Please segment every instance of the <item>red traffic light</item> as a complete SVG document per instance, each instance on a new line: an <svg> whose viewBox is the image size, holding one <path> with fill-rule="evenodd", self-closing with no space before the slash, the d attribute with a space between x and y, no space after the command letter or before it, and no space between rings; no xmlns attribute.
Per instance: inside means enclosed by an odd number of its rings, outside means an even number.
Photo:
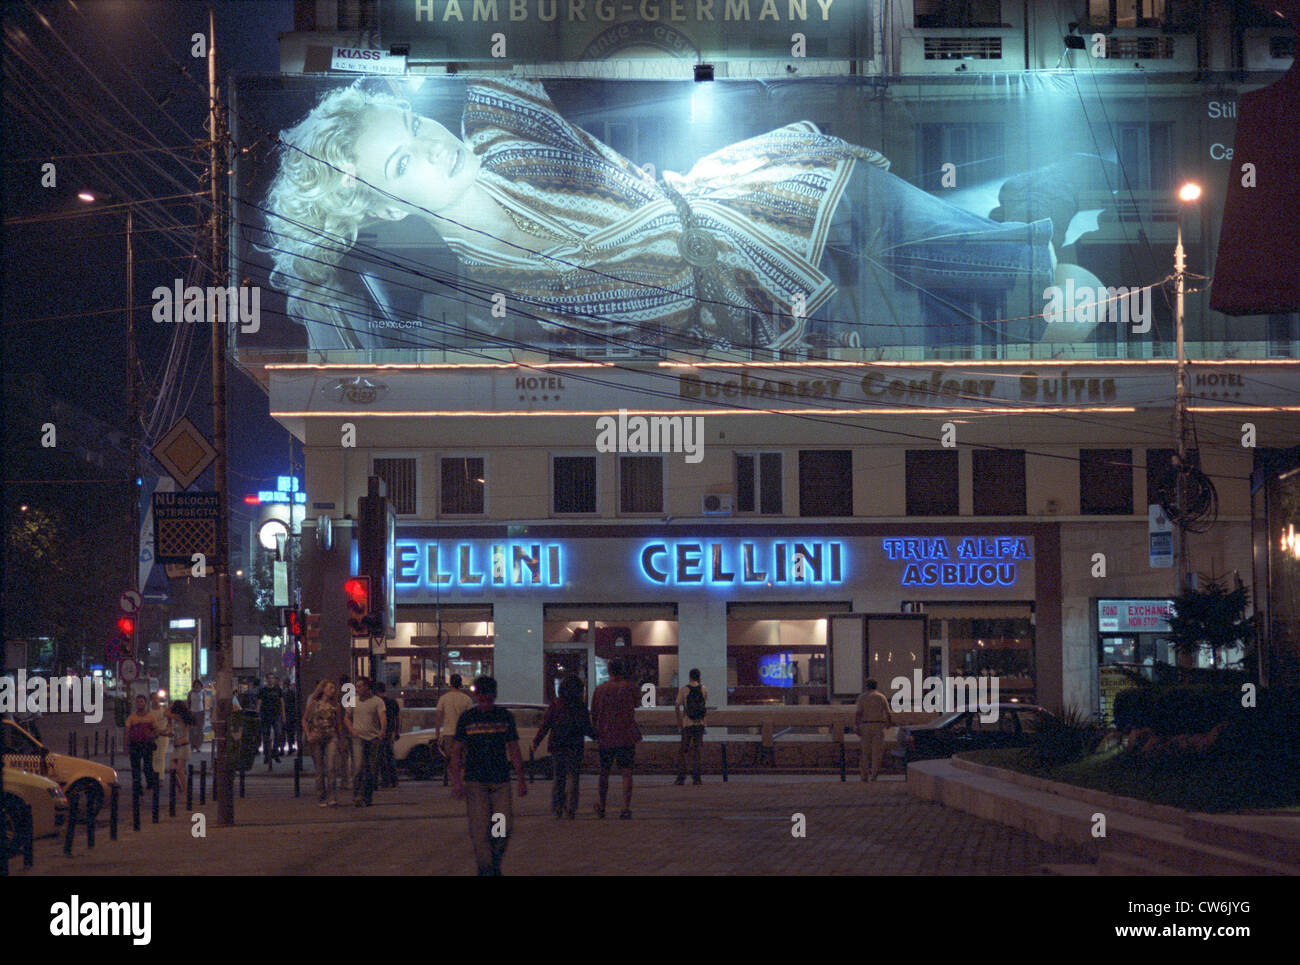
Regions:
<svg viewBox="0 0 1300 965"><path fill-rule="evenodd" d="M344 585L344 590L349 600L359 611L363 612L368 609L369 601L369 578L355 577L347 580Z"/></svg>
<svg viewBox="0 0 1300 965"><path fill-rule="evenodd" d="M136 622L135 617L124 615L118 618L116 622L116 627L121 635L129 640L133 640L136 627Z"/></svg>
<svg viewBox="0 0 1300 965"><path fill-rule="evenodd" d="M287 628L290 634L299 637L302 633L301 625L297 611L290 611L288 615L288 624Z"/></svg>

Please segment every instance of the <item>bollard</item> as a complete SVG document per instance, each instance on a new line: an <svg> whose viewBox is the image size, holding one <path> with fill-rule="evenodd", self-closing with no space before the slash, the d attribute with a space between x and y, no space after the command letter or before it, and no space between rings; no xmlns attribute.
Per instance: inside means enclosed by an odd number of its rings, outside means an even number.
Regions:
<svg viewBox="0 0 1300 965"><path fill-rule="evenodd" d="M63 851L64 855L71 855L77 820L76 815L75 802L70 802L66 820L66 830Z"/></svg>
<svg viewBox="0 0 1300 965"><path fill-rule="evenodd" d="M178 780L175 771L169 771L169 788L168 803L169 817L175 818L176 814L176 791Z"/></svg>
<svg viewBox="0 0 1300 965"><path fill-rule="evenodd" d="M140 800L142 791L139 784L133 782L132 804L133 810L133 831L140 831L140 816L141 804Z"/></svg>
<svg viewBox="0 0 1300 965"><path fill-rule="evenodd" d="M839 757L840 771L840 779L842 783L846 782L846 752L845 741L841 738L840 745L840 753Z"/></svg>
<svg viewBox="0 0 1300 965"><path fill-rule="evenodd" d="M160 788L161 778L155 774L155 780L152 787L152 823L157 824L159 820Z"/></svg>
<svg viewBox="0 0 1300 965"><path fill-rule="evenodd" d="M725 740L720 745L722 772L722 780L725 784L728 780L728 771L727 750Z"/></svg>
<svg viewBox="0 0 1300 965"><path fill-rule="evenodd" d="M297 798L300 796L300 779L302 763L300 758L294 758L294 797Z"/></svg>
<svg viewBox="0 0 1300 965"><path fill-rule="evenodd" d="M70 732L68 736L68 756L76 756L76 737L75 732Z"/></svg>
<svg viewBox="0 0 1300 965"><path fill-rule="evenodd" d="M95 827L97 819L98 807L92 810L91 805L91 801L88 796L86 802L87 816L86 825L87 847L91 849L95 846Z"/></svg>
<svg viewBox="0 0 1300 965"><path fill-rule="evenodd" d="M119 800L120 794L120 786L115 784L111 789L110 804L110 813L109 826L110 840L116 841L118 834Z"/></svg>
<svg viewBox="0 0 1300 965"><path fill-rule="evenodd" d="M193 791L194 771L193 764L187 766L186 798L185 807L187 812L193 812Z"/></svg>
<svg viewBox="0 0 1300 965"><path fill-rule="evenodd" d="M87 736L83 736L83 746L84 750L82 756L84 758L90 758L90 738Z"/></svg>
<svg viewBox="0 0 1300 965"><path fill-rule="evenodd" d="M99 755L100 732L98 730L94 732L94 757L98 757Z"/></svg>
<svg viewBox="0 0 1300 965"><path fill-rule="evenodd" d="M239 796L242 800L245 795L245 770L241 768L239 772Z"/></svg>
<svg viewBox="0 0 1300 965"><path fill-rule="evenodd" d="M109 739L109 765L111 768L115 768L116 735L110 733Z"/></svg>
<svg viewBox="0 0 1300 965"><path fill-rule="evenodd" d="M34 820L30 806L24 804L22 813L20 817L20 825L22 829L23 851L23 865L25 869L33 866L34 860Z"/></svg>
<svg viewBox="0 0 1300 965"><path fill-rule="evenodd" d="M206 760L200 760L200 805L206 805Z"/></svg>

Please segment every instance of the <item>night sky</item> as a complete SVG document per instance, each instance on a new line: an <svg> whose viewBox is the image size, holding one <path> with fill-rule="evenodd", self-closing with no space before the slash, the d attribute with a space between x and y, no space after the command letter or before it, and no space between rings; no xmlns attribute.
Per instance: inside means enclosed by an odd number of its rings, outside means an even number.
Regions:
<svg viewBox="0 0 1300 965"><path fill-rule="evenodd" d="M150 200L206 189L206 63L191 55L191 34L207 31L206 3L121 0L73 4L61 3L4 4L3 203L6 228L4 243L3 358L6 382L34 372L42 374L49 391L103 420L125 428L125 242L122 209L68 220L18 225L11 222L91 209L76 194L85 189L112 196L105 203L137 202L135 296L139 349L145 383L156 393L175 328L150 319L150 291L184 276L196 251L206 256L205 212L192 199ZM285 471L289 436L268 417L267 397L232 365L229 378L230 489L235 502ZM278 73L277 33L293 29L290 2L238 1L216 3L219 66L223 85L230 72ZM186 414L205 432L211 427L209 329L194 325L187 362L168 387L165 431L175 414ZM42 187L43 162L55 162L56 186ZM211 471L192 488L210 488ZM31 445L31 440L11 440L11 447Z"/></svg>

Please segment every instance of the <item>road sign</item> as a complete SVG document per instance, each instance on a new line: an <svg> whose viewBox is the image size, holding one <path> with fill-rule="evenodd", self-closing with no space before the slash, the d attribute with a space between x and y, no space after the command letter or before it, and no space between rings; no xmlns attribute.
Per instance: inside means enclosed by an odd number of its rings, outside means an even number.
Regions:
<svg viewBox="0 0 1300 965"><path fill-rule="evenodd" d="M105 648L106 657L110 660L120 660L129 658L131 654L130 642L124 637L119 636L110 641Z"/></svg>
<svg viewBox="0 0 1300 965"><path fill-rule="evenodd" d="M191 564L194 553L204 554L208 568L217 565L217 529L220 512L220 494L215 492L175 493L157 492L152 496L155 521L155 558L165 564Z"/></svg>
<svg viewBox="0 0 1300 965"><path fill-rule="evenodd" d="M282 663L285 669L290 671L294 668L295 662L295 656L293 646L289 645L285 649L282 656Z"/></svg>
<svg viewBox="0 0 1300 965"><path fill-rule="evenodd" d="M130 683L137 679L139 675L139 665L136 660L127 658L120 661L118 667L118 676L123 682Z"/></svg>
<svg viewBox="0 0 1300 965"><path fill-rule="evenodd" d="M151 450L154 457L167 471L181 489L185 489L196 480L215 458L216 452L188 418L182 417L159 441Z"/></svg>
<svg viewBox="0 0 1300 965"><path fill-rule="evenodd" d="M1167 568L1173 566L1174 557L1173 536L1173 526L1160 504L1150 504L1149 509L1149 566L1155 568Z"/></svg>
<svg viewBox="0 0 1300 965"><path fill-rule="evenodd" d="M119 598L119 606L121 610L128 614L134 614L139 612L141 608L143 600L141 594L135 590L128 589L123 592Z"/></svg>

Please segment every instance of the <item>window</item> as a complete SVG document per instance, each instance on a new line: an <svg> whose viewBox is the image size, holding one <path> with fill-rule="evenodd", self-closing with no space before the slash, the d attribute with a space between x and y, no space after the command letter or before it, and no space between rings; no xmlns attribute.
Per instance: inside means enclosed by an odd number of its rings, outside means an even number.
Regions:
<svg viewBox="0 0 1300 965"><path fill-rule="evenodd" d="M960 184L976 183L1004 176L1004 129L1001 123L948 122L919 124L922 157L923 187L928 192L942 191L943 165L948 163L955 164Z"/></svg>
<svg viewBox="0 0 1300 965"><path fill-rule="evenodd" d="M956 516L959 512L958 479L958 457L957 450L907 450L906 455L906 506L908 515L923 516Z"/></svg>
<svg viewBox="0 0 1300 965"><path fill-rule="evenodd" d="M624 456L619 458L620 474L620 513L663 513L663 458L656 456Z"/></svg>
<svg viewBox="0 0 1300 965"><path fill-rule="evenodd" d="M816 450L799 452L799 496L801 516L851 516L853 512L852 485L852 454L850 450Z"/></svg>
<svg viewBox="0 0 1300 965"><path fill-rule="evenodd" d="M1110 26L1126 28L1143 27L1161 27L1166 13L1166 0L1089 0L1088 9L1088 23L1093 26Z"/></svg>
<svg viewBox="0 0 1300 965"><path fill-rule="evenodd" d="M999 0L915 0L915 28L953 28L1003 26Z"/></svg>
<svg viewBox="0 0 1300 965"><path fill-rule="evenodd" d="M1079 474L1080 478L1080 501L1081 513L1087 515L1133 515L1133 472L1131 451L1126 449L1100 449L1096 450L1080 450Z"/></svg>
<svg viewBox="0 0 1300 965"><path fill-rule="evenodd" d="M976 450L972 452L973 482L973 510L975 515L1003 515L1007 516L1026 515L1025 454L1023 450Z"/></svg>
<svg viewBox="0 0 1300 965"><path fill-rule="evenodd" d="M1300 325L1296 324L1300 317L1296 314L1269 314L1268 319L1267 351L1270 358L1291 358L1295 356L1296 343L1300 340Z"/></svg>
<svg viewBox="0 0 1300 965"><path fill-rule="evenodd" d="M1173 191L1174 172L1173 125L1169 122L1121 122L1114 125L1113 132L1114 145L1120 167L1119 183L1111 187L1119 190L1121 199L1127 190L1156 193L1166 205Z"/></svg>
<svg viewBox="0 0 1300 965"><path fill-rule="evenodd" d="M485 464L483 457L444 457L441 461L441 513L446 515L484 514Z"/></svg>
<svg viewBox="0 0 1300 965"><path fill-rule="evenodd" d="M384 480L387 497L398 515L413 515L417 513L417 460L413 457L374 457L372 461L372 474Z"/></svg>
<svg viewBox="0 0 1300 965"><path fill-rule="evenodd" d="M736 469L736 507L738 512L754 512L780 515L783 510L782 485L782 458L779 452L739 453L735 455Z"/></svg>
<svg viewBox="0 0 1300 965"><path fill-rule="evenodd" d="M553 511L558 514L565 513L595 513L597 508L596 483L596 458L589 456L554 456L552 462L553 494Z"/></svg>

